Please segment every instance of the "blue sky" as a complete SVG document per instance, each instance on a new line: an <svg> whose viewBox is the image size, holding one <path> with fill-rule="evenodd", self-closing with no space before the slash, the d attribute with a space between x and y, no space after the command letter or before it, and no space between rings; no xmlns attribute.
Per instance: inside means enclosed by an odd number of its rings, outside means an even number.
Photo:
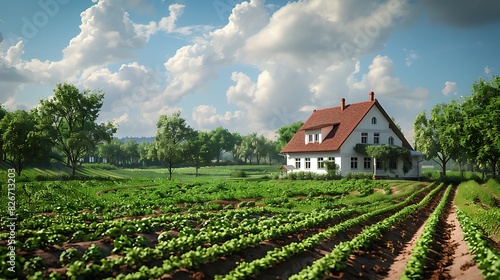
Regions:
<svg viewBox="0 0 500 280"><path fill-rule="evenodd" d="M113 120L119 127L116 136L155 136L157 116L179 110L193 128L206 131L220 126L245 134L255 132L273 138L278 127L300 120L305 121L313 109L337 106L343 97L350 103L368 100L368 92L372 91L388 113L393 116L411 143L413 118L423 110L429 111L435 104L469 96L472 83L480 78L490 79L500 71L500 36L500 3L493 0L466 1L398 0L364 1L319 0L309 1L254 0L248 1L224 0L197 1L193 0L112 0L90 1L62 0L7 0L0 11L0 103L9 110L34 108L42 98L50 98L57 83L69 82L82 89L101 90L106 94L99 121Z"/></svg>

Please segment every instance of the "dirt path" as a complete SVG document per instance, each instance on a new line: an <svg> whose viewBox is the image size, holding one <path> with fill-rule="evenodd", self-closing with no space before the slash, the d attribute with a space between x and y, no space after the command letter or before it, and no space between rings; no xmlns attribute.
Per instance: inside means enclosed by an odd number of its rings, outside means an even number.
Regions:
<svg viewBox="0 0 500 280"><path fill-rule="evenodd" d="M381 279L398 280L404 271L413 249L423 230L426 221L437 205L441 196L437 196L426 208L421 210L386 234L374 243L369 250L355 252L350 258L350 264L341 277L347 279L353 278L368 279ZM463 240L464 235L456 218L456 207L452 204L456 189L450 195L441 220L438 225L429 253L425 267L425 279L460 279L474 280L483 278L468 249L467 243Z"/></svg>
<svg viewBox="0 0 500 280"><path fill-rule="evenodd" d="M462 230L456 217L456 213L457 207L453 206L447 219L447 223L451 224L454 228L451 233L451 239L456 245L455 250L453 256L453 262L449 269L449 273L452 279L468 279L472 280L479 279L484 279L479 269L473 260L471 254L468 249L466 242L464 240L464 233Z"/></svg>
<svg viewBox="0 0 500 280"><path fill-rule="evenodd" d="M438 233L435 240L435 244L431 250L430 254L431 258L429 262L432 264L428 268L434 271L427 271L427 278L432 279L465 279L469 280L484 279L471 254L468 249L468 245L464 239L464 234L456 217L456 213L457 207L452 204L455 191L450 199L442 220L438 227ZM392 265L386 279L392 280L399 279L406 266L416 242L422 233L424 225L423 224L410 241L407 243L405 248Z"/></svg>

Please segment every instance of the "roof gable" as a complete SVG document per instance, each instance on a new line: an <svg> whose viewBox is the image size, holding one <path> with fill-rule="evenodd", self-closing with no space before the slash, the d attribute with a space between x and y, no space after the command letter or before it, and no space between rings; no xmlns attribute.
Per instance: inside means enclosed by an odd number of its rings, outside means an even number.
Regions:
<svg viewBox="0 0 500 280"><path fill-rule="evenodd" d="M389 126L401 140L405 148L413 149L401 132L379 103L377 99L371 99L370 101L338 106L314 111L299 130L281 151L282 153L299 152L337 151L352 133L370 110L376 106L389 123ZM305 143L305 137L307 130L321 129L323 139L321 143Z"/></svg>

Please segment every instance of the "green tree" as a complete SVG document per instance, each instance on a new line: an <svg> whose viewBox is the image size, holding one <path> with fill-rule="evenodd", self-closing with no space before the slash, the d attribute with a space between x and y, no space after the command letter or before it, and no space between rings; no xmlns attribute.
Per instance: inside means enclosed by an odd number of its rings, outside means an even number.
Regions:
<svg viewBox="0 0 500 280"><path fill-rule="evenodd" d="M239 152L240 157L245 163L249 162L251 165L253 159L256 155L256 147L257 137L256 133L252 133L242 137L241 145L240 143L238 150L239 148L238 154Z"/></svg>
<svg viewBox="0 0 500 280"><path fill-rule="evenodd" d="M88 90L80 91L73 85L65 83L63 84L57 84L53 98L40 101L40 105L37 111L38 123L53 146L64 154L66 158L66 162L71 169L70 179L74 179L77 164L79 160L89 153L94 152L98 144L104 141L110 141L117 129L111 122L98 124L96 121L103 103L104 94L100 92L92 93Z"/></svg>
<svg viewBox="0 0 500 280"><path fill-rule="evenodd" d="M224 151L230 151L234 145L233 136L228 130L220 126L209 132L209 137L210 149L213 157L216 158L216 163L219 164L220 158Z"/></svg>
<svg viewBox="0 0 500 280"><path fill-rule="evenodd" d="M472 85L472 96L466 99L462 105L464 118L463 125L464 137L462 137L462 144L465 148L468 154L473 157L480 163L488 163L491 167L493 175L496 176L496 167L500 158L500 76L495 76L489 82L481 79Z"/></svg>
<svg viewBox="0 0 500 280"><path fill-rule="evenodd" d="M431 115L429 119L427 118L425 110L415 117L414 126L414 138L416 150L426 154L426 159L432 159L440 165L442 169L442 175L446 176L446 165L451 158L457 154L457 148L455 147L456 141L451 140L456 136L450 127L454 125L455 120L452 118L448 118L447 112L452 110L451 105L443 104L436 104L431 111Z"/></svg>
<svg viewBox="0 0 500 280"><path fill-rule="evenodd" d="M126 163L131 164L137 163L140 159L139 150L139 146L135 139L131 139L126 141L126 142L121 144L121 150L123 155L123 159L124 159Z"/></svg>
<svg viewBox="0 0 500 280"><path fill-rule="evenodd" d="M98 155L103 158L105 158L107 163L112 164L118 164L121 160L125 159L124 158L123 152L121 148L122 144L118 139L114 138L111 141L99 144L97 149L98 151Z"/></svg>
<svg viewBox="0 0 500 280"><path fill-rule="evenodd" d="M18 176L20 176L23 169L30 164L49 155L51 147L41 132L37 129L35 113L31 112L29 113L23 110L18 110L7 114L0 120L0 129L2 132L2 144L5 155L5 161L14 168L16 169Z"/></svg>
<svg viewBox="0 0 500 280"><path fill-rule="evenodd" d="M186 154L189 160L194 166L196 170L196 177L198 177L198 171L201 166L209 164L212 158L209 144L210 140L210 134L203 132L194 131L192 136L188 139L186 144L184 153Z"/></svg>
<svg viewBox="0 0 500 280"><path fill-rule="evenodd" d="M236 163L238 159L242 158L241 157L240 153L241 151L240 146L242 142L243 137L237 132L233 132L232 135L232 147L230 151L233 158L233 163Z"/></svg>
<svg viewBox="0 0 500 280"><path fill-rule="evenodd" d="M292 138L302 126L304 122L300 121L291 124L287 126L284 126L278 129L277 134L278 132L278 137L277 142L278 143L277 148L279 153L284 147Z"/></svg>
<svg viewBox="0 0 500 280"><path fill-rule="evenodd" d="M262 158L266 157L268 153L266 145L267 145L267 138L266 138L262 135L258 136L260 137L255 137L253 140L254 149L254 153L258 166L260 163Z"/></svg>
<svg viewBox="0 0 500 280"><path fill-rule="evenodd" d="M396 162L401 159L403 163L403 172L407 173L411 167L411 158L410 151L402 147L390 145L370 145L366 146L366 154L370 157L380 160L382 167L384 171L391 171L392 173L392 168L391 163Z"/></svg>
<svg viewBox="0 0 500 280"><path fill-rule="evenodd" d="M142 163L144 167L146 165L146 161L150 159L150 157L149 152L152 146L155 144L146 142L142 142L138 145L138 149L139 159Z"/></svg>
<svg viewBox="0 0 500 280"><path fill-rule="evenodd" d="M265 147L264 145L265 150L265 154L267 157L269 165L273 165L272 164L273 159L278 159L277 142L266 138L265 141Z"/></svg>
<svg viewBox="0 0 500 280"><path fill-rule="evenodd" d="M155 148L152 152L156 158L168 168L170 181L172 179L172 175L175 165L187 161L187 158L185 154L187 142L194 134L194 130L187 124L185 119L180 116L180 112L177 111L172 114L172 116L160 115L157 125L157 130L155 142Z"/></svg>

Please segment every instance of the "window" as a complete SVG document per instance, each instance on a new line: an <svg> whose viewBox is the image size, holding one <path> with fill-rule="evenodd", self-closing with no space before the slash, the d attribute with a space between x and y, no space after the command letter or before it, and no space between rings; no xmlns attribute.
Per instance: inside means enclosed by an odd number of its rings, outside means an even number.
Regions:
<svg viewBox="0 0 500 280"><path fill-rule="evenodd" d="M315 134L315 140L313 141L318 142L319 142L319 134Z"/></svg>
<svg viewBox="0 0 500 280"><path fill-rule="evenodd" d="M377 124L377 120L376 117L374 117L371 119L371 123L373 124Z"/></svg>
<svg viewBox="0 0 500 280"><path fill-rule="evenodd" d="M390 145L394 145L394 139L392 136L388 138L388 144Z"/></svg>
<svg viewBox="0 0 500 280"><path fill-rule="evenodd" d="M313 142L313 136L314 135L310 134L308 136L308 142L311 143Z"/></svg>
<svg viewBox="0 0 500 280"><path fill-rule="evenodd" d="M295 158L295 168L300 169L301 167L301 159L299 158Z"/></svg>
<svg viewBox="0 0 500 280"><path fill-rule="evenodd" d="M367 143L368 135L368 133L361 133L361 143Z"/></svg>
<svg viewBox="0 0 500 280"><path fill-rule="evenodd" d="M329 156L328 161L333 162L335 161L335 158L334 157L330 157Z"/></svg>
<svg viewBox="0 0 500 280"><path fill-rule="evenodd" d="M374 144L379 144L379 137L380 139L379 133L374 133L374 139L373 140Z"/></svg>
<svg viewBox="0 0 500 280"><path fill-rule="evenodd" d="M364 160L364 169L370 169L371 167L371 158L369 157L365 157Z"/></svg>
<svg viewBox="0 0 500 280"><path fill-rule="evenodd" d="M358 167L358 158L356 157L351 157L351 169L357 169Z"/></svg>
<svg viewBox="0 0 500 280"><path fill-rule="evenodd" d="M381 161L377 159L376 162L376 169L378 170L382 170L383 169L382 162Z"/></svg>
<svg viewBox="0 0 500 280"><path fill-rule="evenodd" d="M323 169L324 167L323 158L319 158L317 159L318 169Z"/></svg>
<svg viewBox="0 0 500 280"><path fill-rule="evenodd" d="M311 166L310 159L310 158L305 158L305 169L310 169L310 164Z"/></svg>

